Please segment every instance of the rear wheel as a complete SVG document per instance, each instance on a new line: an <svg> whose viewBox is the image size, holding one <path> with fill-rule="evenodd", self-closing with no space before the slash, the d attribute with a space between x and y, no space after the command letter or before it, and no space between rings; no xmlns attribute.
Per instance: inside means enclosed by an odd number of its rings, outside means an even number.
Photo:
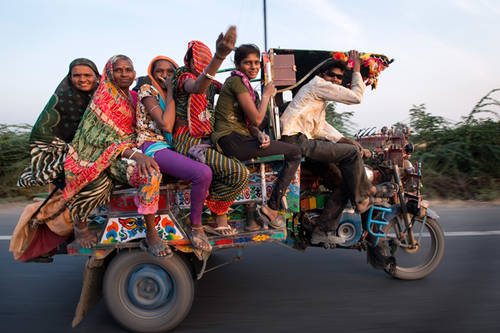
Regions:
<svg viewBox="0 0 500 333"><path fill-rule="evenodd" d="M390 247L390 251L396 260L396 267L390 274L396 278L406 280L413 280L420 279L426 276L436 269L440 263L444 254L445 244L444 234L440 226L437 221L429 217L423 218L416 218L413 227L413 232L416 243L417 242L416 246L412 248L407 245L406 239L398 239L394 236L404 232L404 223L401 216L397 216L391 222L394 233L390 233L386 244Z"/></svg>
<svg viewBox="0 0 500 333"><path fill-rule="evenodd" d="M144 332L164 332L177 326L187 315L192 305L194 294L194 283L190 271L182 259L176 254L167 259L155 258L144 252L138 250L130 252L122 252L114 258L108 267L104 278L103 293L108 309L119 324L130 330Z"/></svg>

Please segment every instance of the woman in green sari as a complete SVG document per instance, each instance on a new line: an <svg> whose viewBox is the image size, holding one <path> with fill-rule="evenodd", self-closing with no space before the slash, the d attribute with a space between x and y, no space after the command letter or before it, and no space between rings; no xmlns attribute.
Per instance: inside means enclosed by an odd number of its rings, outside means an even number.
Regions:
<svg viewBox="0 0 500 333"><path fill-rule="evenodd" d="M97 87L100 76L96 66L92 61L84 58L77 58L70 63L68 73L58 86L43 110L33 128L29 139L31 159L30 164L23 172L18 180L18 186L27 187L38 185L45 185L64 178L64 161L68 146L73 138L82 117Z"/></svg>

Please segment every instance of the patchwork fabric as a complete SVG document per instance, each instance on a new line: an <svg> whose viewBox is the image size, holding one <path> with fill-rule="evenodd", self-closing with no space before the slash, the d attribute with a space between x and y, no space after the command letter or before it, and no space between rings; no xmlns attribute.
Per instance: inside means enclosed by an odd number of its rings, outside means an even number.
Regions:
<svg viewBox="0 0 500 333"><path fill-rule="evenodd" d="M69 200L87 185L97 178L121 153L125 149L133 146L135 142L134 115L134 110L132 98L129 92L125 92L113 82L112 76L114 57L106 63L102 79L96 92L81 121L70 148L65 161L66 182L64 193L65 200Z"/></svg>

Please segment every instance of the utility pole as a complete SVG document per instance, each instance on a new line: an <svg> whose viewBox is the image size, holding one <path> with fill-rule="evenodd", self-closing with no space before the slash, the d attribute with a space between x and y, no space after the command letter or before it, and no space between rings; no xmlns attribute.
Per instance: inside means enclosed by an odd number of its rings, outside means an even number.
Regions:
<svg viewBox="0 0 500 333"><path fill-rule="evenodd" d="M267 44L267 21L266 4L266 0L263 0L263 7L264 25L264 51L266 52L268 51Z"/></svg>

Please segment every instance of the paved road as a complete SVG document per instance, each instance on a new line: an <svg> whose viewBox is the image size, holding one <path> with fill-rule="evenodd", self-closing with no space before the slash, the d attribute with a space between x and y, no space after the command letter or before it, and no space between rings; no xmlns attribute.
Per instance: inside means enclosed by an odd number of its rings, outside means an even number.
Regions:
<svg viewBox="0 0 500 333"><path fill-rule="evenodd" d="M277 245L255 246L246 249L243 261L207 274L196 286L195 300L190 314L175 331L182 332L392 332L500 332L500 234L476 236L450 236L446 238L446 253L441 265L433 274L420 281L398 281L366 265L364 254L354 251L309 249L303 254ZM75 330L70 327L75 306L79 296L84 258L58 256L53 264L28 264L15 262L7 251L9 241L0 241L0 332L124 332L113 320L102 300ZM490 207L436 207L446 232L500 230L500 206ZM18 213L14 207L8 211L0 214L0 235L11 234ZM221 261L230 257L231 252L222 252L216 255L216 260Z"/></svg>

